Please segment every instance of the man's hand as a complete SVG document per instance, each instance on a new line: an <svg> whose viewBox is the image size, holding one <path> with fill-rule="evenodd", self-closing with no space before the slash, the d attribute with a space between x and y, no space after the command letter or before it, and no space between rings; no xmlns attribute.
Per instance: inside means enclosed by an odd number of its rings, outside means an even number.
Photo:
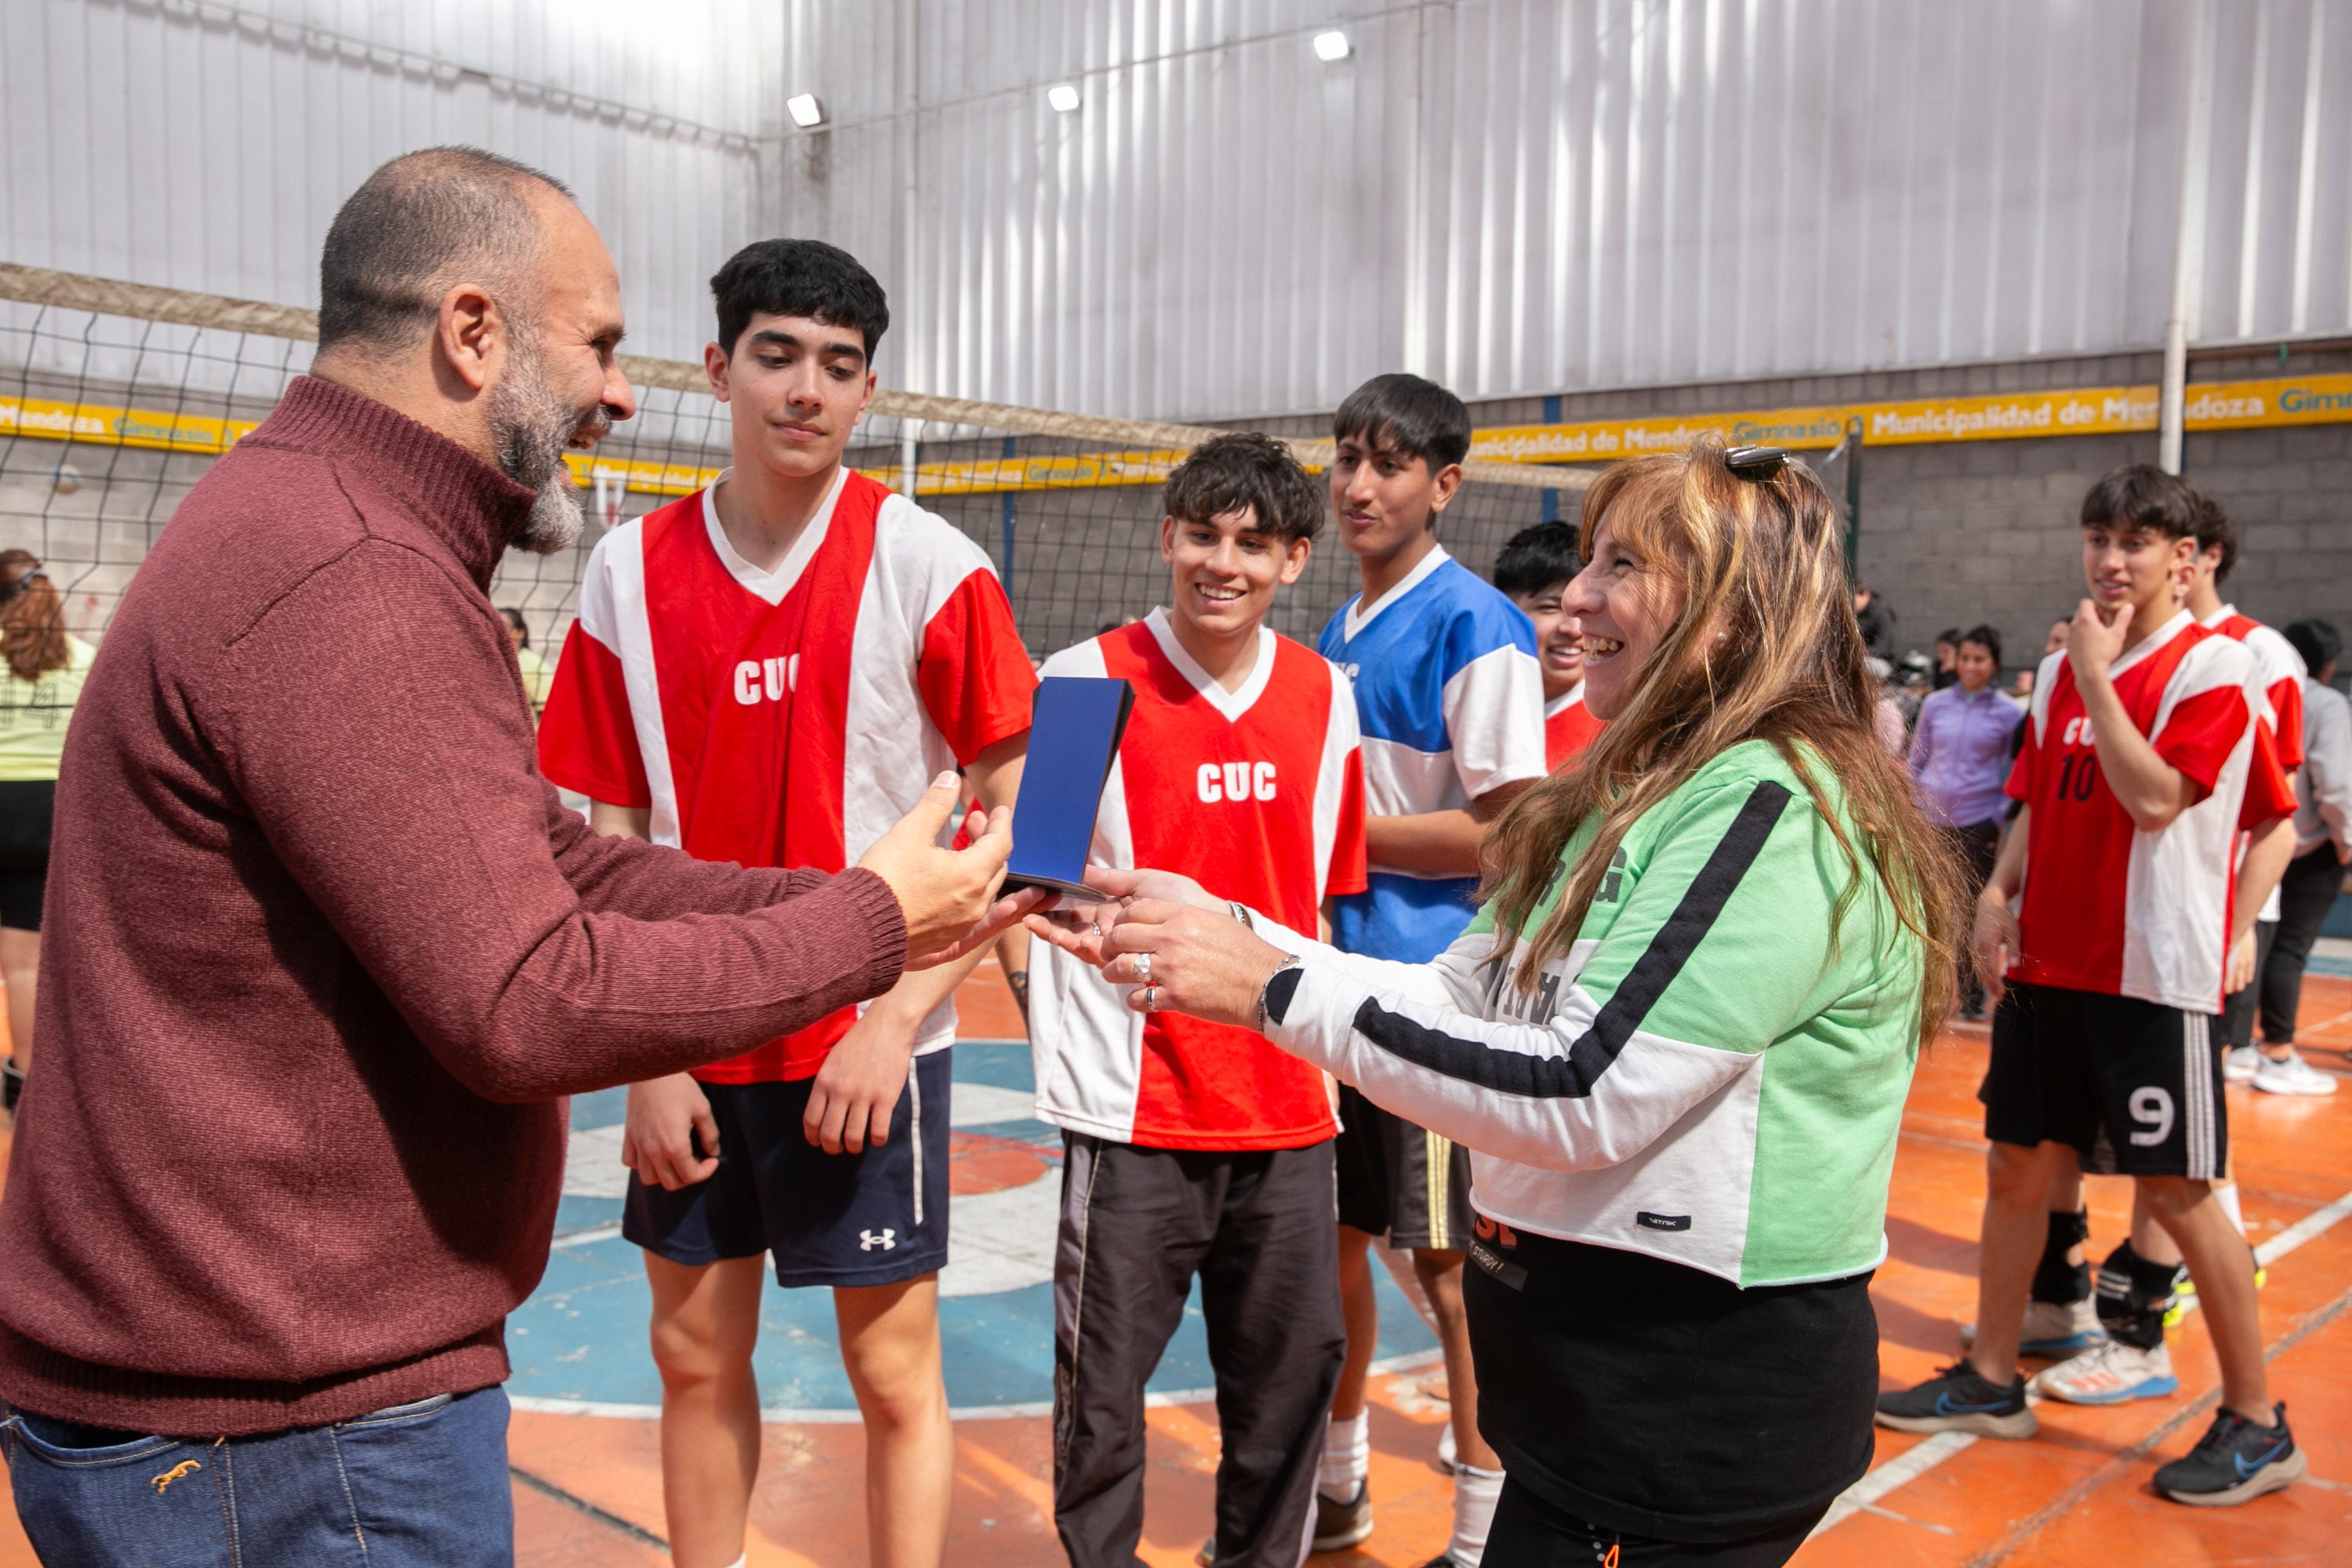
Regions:
<svg viewBox="0 0 2352 1568"><path fill-rule="evenodd" d="M672 1192L708 1180L718 1170L719 1132L700 1083L682 1073L629 1085L621 1161L646 1183ZM698 1134L703 1154L697 1158L689 1138Z"/></svg>
<svg viewBox="0 0 2352 1568"><path fill-rule="evenodd" d="M907 969L920 969L958 958L993 939L997 932L1045 900L1034 889L990 907L1003 879L1012 846L1009 809L1000 808L982 821L975 811L968 823L971 845L961 852L940 847L938 842L955 807L960 784L952 773L940 774L910 812L872 845L857 864L882 878L898 901L908 931Z"/></svg>
<svg viewBox="0 0 2352 1568"><path fill-rule="evenodd" d="M2066 656L2078 682L2106 681L2114 661L2121 656L2133 617L2133 608L2129 603L2119 603L2111 612L2101 609L2091 598L2081 599L2071 626Z"/></svg>
<svg viewBox="0 0 2352 1568"><path fill-rule="evenodd" d="M887 1142L892 1115L908 1079L918 1021L902 1020L886 999L874 1004L828 1053L814 1080L803 1121L806 1141L829 1154L859 1153L869 1145L879 1147Z"/></svg>
<svg viewBox="0 0 2352 1568"><path fill-rule="evenodd" d="M1992 888L1978 900L1972 940L1972 955L1977 975L1990 1003L1998 1005L2005 991L2005 970L2008 960L2020 952L2020 933L2016 919L2009 905Z"/></svg>

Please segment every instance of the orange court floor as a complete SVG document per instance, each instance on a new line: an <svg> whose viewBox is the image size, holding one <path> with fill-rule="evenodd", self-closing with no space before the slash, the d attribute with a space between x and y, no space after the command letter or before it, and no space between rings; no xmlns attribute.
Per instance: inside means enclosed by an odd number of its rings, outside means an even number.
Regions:
<svg viewBox="0 0 2352 1568"><path fill-rule="evenodd" d="M2098 1410L2042 1403L2042 1436L2025 1443L1879 1433L1874 1464L1796 1557L1801 1568L1985 1568L1991 1563L2079 1568L2098 1564L2352 1563L2352 1092L2315 1099L2276 1098L2230 1088L2231 1129L2250 1233L2269 1262L2262 1310L2274 1381L2310 1461L2307 1479L2239 1510L2200 1510L2160 1500L2148 1485L2154 1464L2186 1452L2203 1429L2218 1394L2210 1346L2193 1311L2173 1335L2179 1395ZM1955 1026L1920 1065L1905 1117L1887 1224L1892 1254L1875 1280L1885 1385L1908 1384L1956 1354L1956 1328L1971 1314L1984 1148L1975 1091L1988 1048L1982 1026ZM642 1417L518 1411L510 1432L519 1563L571 1568L667 1564L656 1424ZM753 1568L864 1563L860 1433L854 1425L770 1423L748 1553ZM1061 1562L1051 1524L1049 1422L1039 1414L959 1421L949 1563L1039 1566ZM1450 1483L1432 1464L1444 1409L1443 1372L1421 1368L1376 1378L1370 1434L1377 1531L1360 1549L1317 1559L1326 1564L1419 1565L1444 1548L1450 1521ZM1210 1528L1217 1431L1213 1405L1178 1403L1150 1411L1149 1500L1142 1558L1156 1568L1190 1563ZM2352 980L2314 975L2305 987L2302 1046L2317 1067L2352 1079ZM1020 1027L992 968L973 976L963 1000L968 1033L1016 1039ZM2123 1233L2129 1200L2124 1182L2089 1183L2095 1258ZM0 1568L35 1562L12 1514L0 1505Z"/></svg>

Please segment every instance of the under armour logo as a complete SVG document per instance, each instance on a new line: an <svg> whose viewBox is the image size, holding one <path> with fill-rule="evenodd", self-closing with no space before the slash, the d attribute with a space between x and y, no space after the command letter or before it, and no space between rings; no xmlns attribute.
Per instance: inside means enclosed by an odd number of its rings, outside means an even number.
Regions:
<svg viewBox="0 0 2352 1568"><path fill-rule="evenodd" d="M860 1251L869 1251L878 1247L885 1250L895 1249L895 1229L887 1227L878 1233L869 1230L860 1230Z"/></svg>

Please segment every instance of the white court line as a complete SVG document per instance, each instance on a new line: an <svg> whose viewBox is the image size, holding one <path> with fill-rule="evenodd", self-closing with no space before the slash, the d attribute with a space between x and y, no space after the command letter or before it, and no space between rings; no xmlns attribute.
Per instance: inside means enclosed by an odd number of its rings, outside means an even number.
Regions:
<svg viewBox="0 0 2352 1568"><path fill-rule="evenodd" d="M509 1394L511 1407L520 1411L567 1415L591 1415L629 1419L658 1419L661 1412L658 1405L578 1400ZM844 1425L862 1422L864 1416L855 1408L842 1409L766 1407L761 1413L762 1423L784 1425ZM951 1407L952 1420L1042 1417L1053 1414L1052 1401ZM1432 1349L1374 1361L1369 1371L1379 1375L1421 1369L1442 1362L1443 1350ZM1144 1403L1148 1408L1207 1404L1216 1398L1213 1387L1147 1394Z"/></svg>
<svg viewBox="0 0 2352 1568"><path fill-rule="evenodd" d="M1898 1458L1876 1468L1839 1495L1811 1534L1818 1535L1973 1445L1979 1439L1975 1434L1947 1432L1933 1435ZM2352 1193L2347 1193L2254 1248L2256 1258L2264 1268L2312 1240L2352 1215ZM2183 1304L2193 1310L2197 1299L2191 1295Z"/></svg>
<svg viewBox="0 0 2352 1568"><path fill-rule="evenodd" d="M1978 1434L1960 1432L1942 1432L1932 1435L1894 1460L1875 1468L1839 1496L1808 1537L1818 1535L1880 1500L1906 1483L1977 1442Z"/></svg>
<svg viewBox="0 0 2352 1568"><path fill-rule="evenodd" d="M2347 1194L2253 1248L2258 1261L2265 1267L2320 1235L2352 1214L2352 1194Z"/></svg>
<svg viewBox="0 0 2352 1568"><path fill-rule="evenodd" d="M550 1243L551 1248L564 1248L589 1245L619 1237L621 1233L620 1224L613 1223L565 1233L554 1237Z"/></svg>

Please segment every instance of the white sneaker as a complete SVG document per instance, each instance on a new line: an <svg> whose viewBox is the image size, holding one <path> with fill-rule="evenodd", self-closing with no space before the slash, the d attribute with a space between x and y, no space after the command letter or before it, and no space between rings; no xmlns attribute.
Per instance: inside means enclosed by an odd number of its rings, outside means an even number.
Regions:
<svg viewBox="0 0 2352 1568"><path fill-rule="evenodd" d="M2110 1340L2037 1375L2029 1382L2029 1393L2070 1403L2087 1405L2110 1405L2174 1394L2180 1385L2170 1366L2168 1348L2160 1344L2150 1352Z"/></svg>
<svg viewBox="0 0 2352 1568"><path fill-rule="evenodd" d="M2041 1358L2066 1358L2105 1341L2106 1335L2097 1318L2095 1300L2085 1300L2071 1303L2029 1301L2022 1322L2019 1352L2020 1355ZM1959 1336L1963 1352L1974 1348L1975 1324L1962 1324Z"/></svg>
<svg viewBox="0 0 2352 1568"><path fill-rule="evenodd" d="M2277 1094L2321 1096L2337 1093L2338 1084L2335 1076L2313 1068L2291 1048L2284 1061L2263 1057L2252 1081L2257 1090Z"/></svg>
<svg viewBox="0 0 2352 1568"><path fill-rule="evenodd" d="M2224 1054L2223 1068L2225 1082L2247 1082L2255 1079L2264 1058L2257 1047L2249 1045L2229 1048Z"/></svg>

